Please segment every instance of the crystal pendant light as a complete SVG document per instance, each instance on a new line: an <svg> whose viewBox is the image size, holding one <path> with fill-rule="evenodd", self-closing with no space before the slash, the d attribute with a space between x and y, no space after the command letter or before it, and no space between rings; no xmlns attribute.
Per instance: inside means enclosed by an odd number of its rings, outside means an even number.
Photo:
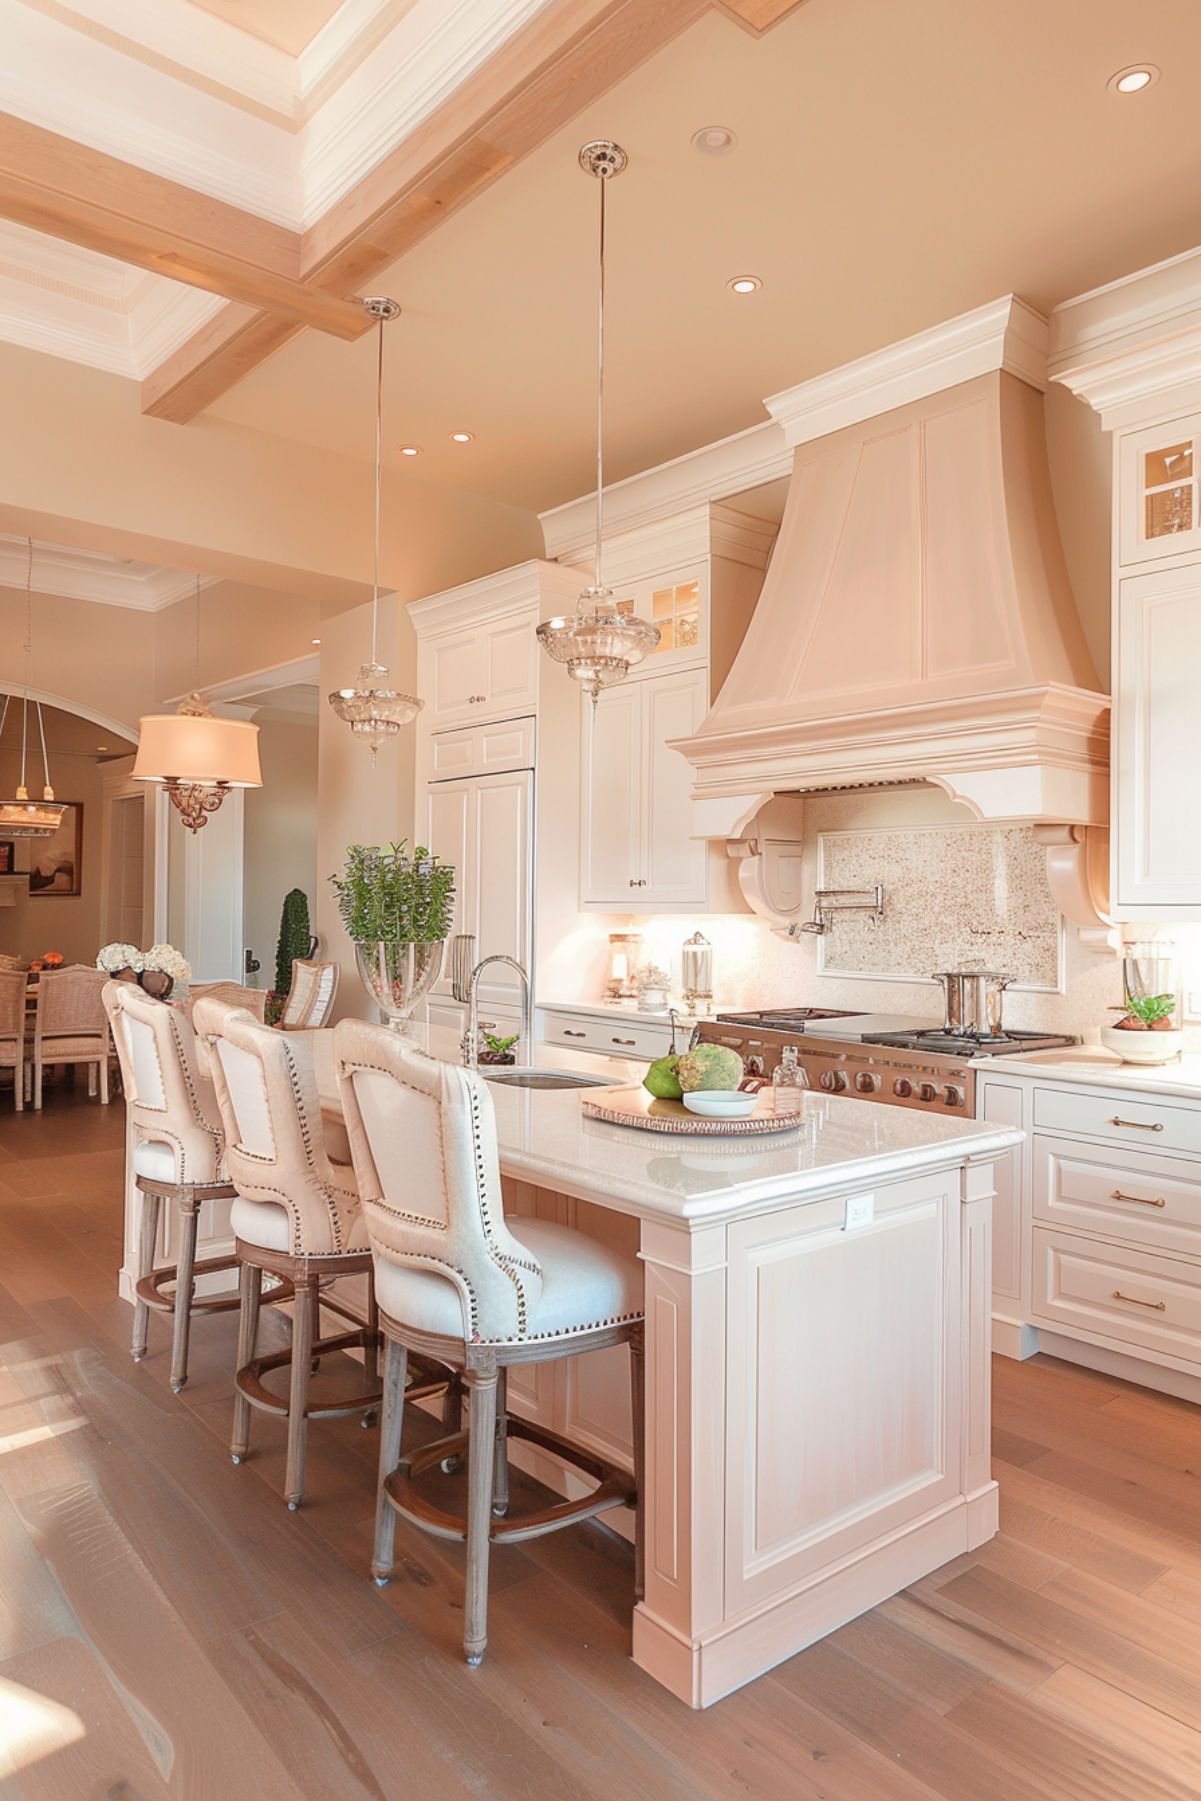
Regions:
<svg viewBox="0 0 1201 1801"><path fill-rule="evenodd" d="M215 717L200 692L194 690L181 701L175 713L144 716L139 720L139 744L132 777L164 786L185 827L194 833L201 829L231 789L261 787L262 781L258 748L259 726L250 722ZM200 599L201 577L196 575L195 606L194 682L199 676Z"/></svg>
<svg viewBox="0 0 1201 1801"><path fill-rule="evenodd" d="M41 701L35 703L41 745L44 777L42 801L30 800L26 785L30 661L32 646L32 588L33 542L30 537L27 541L26 617L25 657L20 781L13 799L0 799L0 834L10 837L48 838L58 829L65 811L65 805L56 803L50 781ZM10 698L6 694L0 714L0 735L6 721Z"/></svg>
<svg viewBox="0 0 1201 1801"><path fill-rule="evenodd" d="M608 181L625 169L628 159L621 146L610 140L597 140L584 145L579 154L580 167L598 179L600 203L598 306L596 540L594 583L582 591L575 615L551 618L537 627L537 638L553 660L563 664L596 705L601 691L624 680L632 667L659 645L660 629L629 611L620 611L603 579L604 410L606 199Z"/></svg>
<svg viewBox="0 0 1201 1801"><path fill-rule="evenodd" d="M385 324L401 315L400 304L387 297L375 296L363 300L366 311L378 321L375 448L372 628L370 661L359 668L356 686L335 691L327 697L337 716L349 726L353 736L369 744L373 768L378 748L398 735L401 729L413 719L423 704L420 699L387 686L388 668L378 661L378 620L382 463L383 349Z"/></svg>

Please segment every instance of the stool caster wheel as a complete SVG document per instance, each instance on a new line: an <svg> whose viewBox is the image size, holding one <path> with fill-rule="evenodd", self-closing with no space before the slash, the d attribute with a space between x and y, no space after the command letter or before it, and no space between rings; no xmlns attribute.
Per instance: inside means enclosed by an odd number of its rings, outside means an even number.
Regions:
<svg viewBox="0 0 1201 1801"><path fill-rule="evenodd" d="M378 1412L374 1407L365 1412L361 1418L360 1423L361 1428L367 1429L375 1426L378 1422Z"/></svg>
<svg viewBox="0 0 1201 1801"><path fill-rule="evenodd" d="M380 1589L386 1588L390 1582L390 1577L385 1575L377 1575L372 1578L373 1585Z"/></svg>
<svg viewBox="0 0 1201 1801"><path fill-rule="evenodd" d="M231 1452L231 1461L235 1466L240 1465L243 1461L244 1455L243 1453Z"/></svg>
<svg viewBox="0 0 1201 1801"><path fill-rule="evenodd" d="M461 1473L464 1467L464 1460L461 1454L456 1454L442 1460L439 1466L443 1474L452 1475Z"/></svg>
<svg viewBox="0 0 1201 1801"><path fill-rule="evenodd" d="M300 1504L299 1498L290 1498L287 1502L287 1507L290 1512L298 1511Z"/></svg>
<svg viewBox="0 0 1201 1801"><path fill-rule="evenodd" d="M465 1654L465 1661L469 1668L479 1668L482 1664L484 1652Z"/></svg>
<svg viewBox="0 0 1201 1801"><path fill-rule="evenodd" d="M499 1518L503 1518L507 1515L508 1509L508 1503L494 1504L491 1509L493 1516Z"/></svg>
<svg viewBox="0 0 1201 1801"><path fill-rule="evenodd" d="M172 1383L171 1386L172 1392L177 1395L181 1393L186 1384L187 1383L182 1382L178 1383Z"/></svg>
<svg viewBox="0 0 1201 1801"><path fill-rule="evenodd" d="M133 1352L131 1355L135 1364L140 1363L144 1360L145 1352Z"/></svg>

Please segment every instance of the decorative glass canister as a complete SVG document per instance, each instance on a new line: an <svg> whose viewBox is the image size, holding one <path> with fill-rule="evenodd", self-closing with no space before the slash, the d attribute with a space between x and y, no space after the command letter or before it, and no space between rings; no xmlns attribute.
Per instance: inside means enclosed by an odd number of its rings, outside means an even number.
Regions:
<svg viewBox="0 0 1201 1801"><path fill-rule="evenodd" d="M605 986L605 999L635 999L638 992L638 975L641 947L641 935L636 932L619 932L609 934L609 971Z"/></svg>
<svg viewBox="0 0 1201 1801"><path fill-rule="evenodd" d="M713 953L711 943L698 931L682 946L682 991L685 1002L692 1008L713 1002Z"/></svg>
<svg viewBox="0 0 1201 1801"><path fill-rule="evenodd" d="M1171 1012L1163 1015L1171 1020L1173 1026L1179 1026L1182 1017L1180 965L1175 943L1165 939L1152 938L1132 941L1125 946L1123 960L1124 1003L1142 1002L1163 998L1172 1002Z"/></svg>

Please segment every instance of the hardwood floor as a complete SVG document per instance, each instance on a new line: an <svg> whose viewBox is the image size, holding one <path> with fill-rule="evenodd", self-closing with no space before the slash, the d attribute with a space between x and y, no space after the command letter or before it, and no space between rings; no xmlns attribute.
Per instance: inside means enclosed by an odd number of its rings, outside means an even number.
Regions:
<svg viewBox="0 0 1201 1801"><path fill-rule="evenodd" d="M1201 1424L1193 1407L1052 1361L995 1363L996 1468L1002 1485L1002 1534L702 1715L689 1714L628 1661L632 1553L604 1529L591 1525L494 1556L490 1656L478 1672L461 1663L461 1553L398 1524L398 1579L384 1592L368 1583L376 1437L353 1420L321 1422L310 1431L310 1502L289 1516L280 1498L285 1434L276 1422L256 1415L252 1460L235 1469L226 1450L236 1322L230 1314L196 1323L190 1386L178 1400L169 1393L166 1327L152 1317L151 1356L139 1368L128 1357L130 1310L119 1301L121 1112L55 1091L40 1119L0 1098L0 1795L7 1801L91 1801L91 1797L353 1801L610 1801L614 1795L688 1801L1191 1801L1201 1790Z"/></svg>

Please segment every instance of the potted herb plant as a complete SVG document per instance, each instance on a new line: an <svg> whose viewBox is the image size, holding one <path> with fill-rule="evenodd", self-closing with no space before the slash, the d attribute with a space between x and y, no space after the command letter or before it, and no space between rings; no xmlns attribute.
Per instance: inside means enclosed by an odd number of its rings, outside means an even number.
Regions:
<svg viewBox="0 0 1201 1801"><path fill-rule="evenodd" d="M395 1030L406 1031L413 1011L441 973L445 945L453 920L455 871L422 846L410 850L406 841L386 848L350 846L341 875L331 875L342 923L355 949L357 968L368 994Z"/></svg>
<svg viewBox="0 0 1201 1801"><path fill-rule="evenodd" d="M515 1066L516 1058L512 1047L517 1043L518 1035L498 1036L485 1031L482 1035L485 1048L478 1050L476 1064L496 1066Z"/></svg>
<svg viewBox="0 0 1201 1801"><path fill-rule="evenodd" d="M1102 1028L1100 1036L1103 1044L1129 1063L1151 1065L1165 1064L1179 1055L1183 1046L1184 1034L1175 1021L1177 1002L1175 995L1162 994L1150 996L1128 996L1124 1007L1113 1009L1123 1015L1113 1026Z"/></svg>

